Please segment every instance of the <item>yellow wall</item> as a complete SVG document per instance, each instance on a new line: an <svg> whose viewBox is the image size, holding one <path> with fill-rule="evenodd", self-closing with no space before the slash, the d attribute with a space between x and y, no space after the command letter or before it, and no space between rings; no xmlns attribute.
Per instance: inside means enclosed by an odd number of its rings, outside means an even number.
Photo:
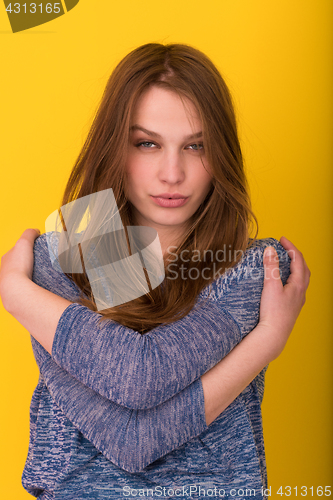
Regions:
<svg viewBox="0 0 333 500"><path fill-rule="evenodd" d="M111 69L124 55L137 46L149 42L178 42L191 44L209 55L225 76L235 98L255 211L260 222L260 237L285 235L302 250L313 274L306 305L284 352L269 368L263 408L269 482L272 487L272 498L283 498L277 494L278 487L325 486L332 482L332 316L331 312L332 186L332 0L187 0L143 1L82 0L70 12L44 25L13 34L2 2L0 8L1 79L0 83L1 135L0 161L1 169L1 255L9 250L26 227L38 227L43 231L46 217L58 207L67 177L89 127L94 110ZM1 447L1 489L5 498L21 499L32 498L21 488L20 479L27 452L29 427L29 402L38 377L27 332L1 307Z"/></svg>

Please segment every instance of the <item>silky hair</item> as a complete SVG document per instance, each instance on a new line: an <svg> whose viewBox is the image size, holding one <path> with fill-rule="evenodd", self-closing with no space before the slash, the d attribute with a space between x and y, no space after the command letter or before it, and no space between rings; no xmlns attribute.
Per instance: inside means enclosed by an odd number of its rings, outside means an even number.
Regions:
<svg viewBox="0 0 333 500"><path fill-rule="evenodd" d="M212 177L212 186L204 201L188 222L188 227L178 247L172 249L172 260L167 252L164 257L165 267L165 279L161 285L138 298L126 303L99 311L103 319L110 319L143 334L160 325L176 321L184 317L195 307L200 292L216 278L216 271L220 275L240 261L244 251L251 245L250 233L254 230L256 238L258 225L251 208L233 105L229 90L221 75L210 59L196 48L183 44L170 44L148 43L135 49L122 59L111 74L84 144L72 171L63 196L62 205L99 191L112 188L124 228L135 225L131 205L126 195L126 159L130 136L131 117L138 99L153 86L158 86L177 93L185 105L188 98L194 105L202 124L204 151ZM80 288L81 296L77 302L96 312L96 306L86 274L65 273ZM181 257L186 251L186 255L205 255L205 259L189 259L185 263ZM227 249L223 260L216 258L223 249ZM182 265L182 273L176 271Z"/></svg>

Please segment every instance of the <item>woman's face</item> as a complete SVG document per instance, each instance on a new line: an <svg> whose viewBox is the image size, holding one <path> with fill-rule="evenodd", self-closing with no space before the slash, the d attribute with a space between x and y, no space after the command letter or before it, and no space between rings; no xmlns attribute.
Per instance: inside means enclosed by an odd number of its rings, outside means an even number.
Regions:
<svg viewBox="0 0 333 500"><path fill-rule="evenodd" d="M179 235L186 229L188 221L204 200L210 189L212 180L204 153L202 138L202 125L195 107L189 99L183 97L187 110L187 114L181 99L175 92L158 87L154 85L140 97L134 110L131 121L130 137L126 167L128 192L128 198L133 206L135 220L137 224L153 227L160 233L166 233L171 230ZM193 130L189 118L193 123ZM195 143L199 143L199 150Z"/></svg>

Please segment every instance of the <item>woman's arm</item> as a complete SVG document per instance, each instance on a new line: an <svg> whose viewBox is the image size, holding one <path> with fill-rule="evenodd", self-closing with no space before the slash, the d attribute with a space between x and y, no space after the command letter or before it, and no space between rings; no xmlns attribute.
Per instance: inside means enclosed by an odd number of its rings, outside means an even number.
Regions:
<svg viewBox="0 0 333 500"><path fill-rule="evenodd" d="M11 251L4 256L6 271L5 275L0 282L1 290L7 290L3 298L5 307L50 351L53 343L53 355L57 363L89 387L119 404L133 408L146 408L155 406L166 400L190 384L227 354L255 324L240 333L238 325L221 307L220 303L209 301L200 309L200 315L193 311L183 319L165 327L159 327L143 336L112 321L105 322L103 327L98 326L98 314L45 290L30 280L31 264L28 248L36 235L32 230L27 230ZM261 288L257 281L254 288L257 294L256 301L259 306ZM52 266L49 266L48 273L52 273ZM250 302L255 297L252 292Z"/></svg>
<svg viewBox="0 0 333 500"><path fill-rule="evenodd" d="M41 375L53 400L63 413L88 440L111 461L118 466L130 472L138 472L148 465L206 430L204 398L200 379L199 379L169 400L153 408L142 410L134 410L123 407L101 396L84 385L58 366L48 354L49 360L44 362L41 368Z"/></svg>
<svg viewBox="0 0 333 500"><path fill-rule="evenodd" d="M298 316L305 302L305 296L310 278L310 272L302 255L293 244L283 237L281 241L286 249L292 251L294 256L290 266L291 273L284 287L280 278L276 251L271 247L265 251L263 260L265 273L264 286L261 298L259 324L223 359L213 368L201 377L205 401L206 420L208 425L232 402L259 373L264 367L279 356L284 348Z"/></svg>
<svg viewBox="0 0 333 500"><path fill-rule="evenodd" d="M259 325L227 356L223 360L201 377L202 387L200 379L161 405L147 410L130 410L107 400L85 386L58 366L45 351L46 360L41 367L43 377L53 398L65 414L96 447L112 462L130 472L137 472L149 464L202 432L238 395L265 365L277 357L285 344L304 301L305 292L309 278L309 273L302 257L298 254L291 265L291 275L285 287L274 275L279 268L276 260L269 262L265 254L264 262L266 270Z"/></svg>
<svg viewBox="0 0 333 500"><path fill-rule="evenodd" d="M140 470L147 465L203 431L206 427L205 408L207 425L228 405L267 362L268 356L259 357L257 365L244 364L245 370L242 374L238 369L243 363L238 359L237 352L241 354L240 349L244 341L216 366L202 377L202 387L200 379L163 404L148 410L129 410L107 400L85 386L58 366L38 343L33 341L38 347L38 359L43 377L54 400L62 409L66 415L94 445L116 464L132 472ZM247 350L251 351L251 340L258 330L258 326L247 338ZM269 331L270 326L267 322L261 332ZM295 319L295 312L289 310L287 314ZM229 370L238 376L228 377ZM277 304L276 300L272 307L275 312ZM260 316L264 319L265 306ZM67 289L67 296L72 291ZM293 297L291 292L288 300ZM274 266L278 269L276 260ZM275 334L280 334L275 329Z"/></svg>

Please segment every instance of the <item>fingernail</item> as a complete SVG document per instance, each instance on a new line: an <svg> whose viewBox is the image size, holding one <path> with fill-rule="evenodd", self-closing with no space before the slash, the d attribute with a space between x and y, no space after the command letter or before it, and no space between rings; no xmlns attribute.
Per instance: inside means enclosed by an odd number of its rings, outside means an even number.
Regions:
<svg viewBox="0 0 333 500"><path fill-rule="evenodd" d="M35 228L35 231L38 231L36 232L40 234L40 230Z"/></svg>

